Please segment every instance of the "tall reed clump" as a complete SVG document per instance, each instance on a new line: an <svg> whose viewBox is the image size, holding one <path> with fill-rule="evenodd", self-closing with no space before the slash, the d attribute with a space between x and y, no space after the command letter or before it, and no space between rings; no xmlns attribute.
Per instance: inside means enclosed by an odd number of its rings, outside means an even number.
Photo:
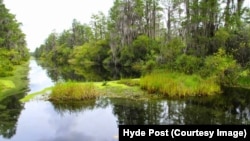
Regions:
<svg viewBox="0 0 250 141"><path fill-rule="evenodd" d="M49 99L53 101L62 101L75 100L75 101L88 99L92 99L97 97L98 95L98 93L93 83L84 83L70 82L66 82L64 83L60 83L56 84L52 90L51 95L50 93Z"/></svg>
<svg viewBox="0 0 250 141"><path fill-rule="evenodd" d="M192 75L188 75L180 73L168 72L154 72L145 76L140 79L140 87L145 90L149 93L158 93L163 94L170 97L174 97L193 96L210 95L218 93L221 93L221 89L219 84L216 83L216 79L210 78L208 78L204 79L199 76L194 74Z"/></svg>

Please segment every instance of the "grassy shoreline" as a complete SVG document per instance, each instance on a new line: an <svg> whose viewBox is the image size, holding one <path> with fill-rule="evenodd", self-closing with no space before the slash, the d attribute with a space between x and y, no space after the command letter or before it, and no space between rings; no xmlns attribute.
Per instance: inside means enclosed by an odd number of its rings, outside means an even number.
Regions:
<svg viewBox="0 0 250 141"><path fill-rule="evenodd" d="M27 76L29 69L29 61L26 62L20 65L16 66L12 76L4 77L0 77L0 101L9 96L17 94L22 93L28 90L28 80Z"/></svg>

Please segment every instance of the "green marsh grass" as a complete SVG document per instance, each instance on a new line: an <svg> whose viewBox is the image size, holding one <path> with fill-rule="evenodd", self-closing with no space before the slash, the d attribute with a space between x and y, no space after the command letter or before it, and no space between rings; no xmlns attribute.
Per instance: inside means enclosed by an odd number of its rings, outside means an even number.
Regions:
<svg viewBox="0 0 250 141"><path fill-rule="evenodd" d="M180 73L168 72L154 72L152 73L142 77L140 80L140 87L145 90L149 93L158 93L162 94L166 96L173 97L196 96L207 95L211 95L219 93L221 93L221 89L220 87L213 78L208 78L204 79L202 78L198 75L188 75Z"/></svg>
<svg viewBox="0 0 250 141"><path fill-rule="evenodd" d="M63 101L72 100L76 101L79 100L92 99L97 97L98 95L98 93L94 84L93 83L85 82L87 83L71 82L65 82L63 83L59 83L55 85L52 89L52 91L49 97L50 100L55 101Z"/></svg>

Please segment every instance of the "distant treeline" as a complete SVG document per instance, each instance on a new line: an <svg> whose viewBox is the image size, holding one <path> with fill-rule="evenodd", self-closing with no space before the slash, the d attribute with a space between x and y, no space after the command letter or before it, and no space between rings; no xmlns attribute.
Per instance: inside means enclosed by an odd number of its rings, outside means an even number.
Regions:
<svg viewBox="0 0 250 141"><path fill-rule="evenodd" d="M249 7L245 7L244 0L115 0L112 7L109 11L109 15L104 15L101 11L97 14L93 14L89 24L81 23L74 18L71 29L66 29L61 33L52 32L47 38L43 44L35 50L34 54L37 58L41 58L53 62L57 65L91 66L98 65L129 67L145 72L151 71L157 69L166 69L176 71L190 75L195 74L205 77L216 76L220 82L234 85L238 81L245 81L249 74L250 48L250 14Z"/></svg>

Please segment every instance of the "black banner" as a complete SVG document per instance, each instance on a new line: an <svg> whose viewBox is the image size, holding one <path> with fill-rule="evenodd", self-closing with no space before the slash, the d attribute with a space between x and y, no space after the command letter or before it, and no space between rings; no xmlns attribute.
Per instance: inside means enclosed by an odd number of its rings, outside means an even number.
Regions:
<svg viewBox="0 0 250 141"><path fill-rule="evenodd" d="M210 140L215 140L240 141L238 140L245 141L250 141L250 138L248 134L250 134L250 125L119 125L119 141L137 141L145 139L161 141L167 141L169 140L174 141L178 141L191 139Z"/></svg>

